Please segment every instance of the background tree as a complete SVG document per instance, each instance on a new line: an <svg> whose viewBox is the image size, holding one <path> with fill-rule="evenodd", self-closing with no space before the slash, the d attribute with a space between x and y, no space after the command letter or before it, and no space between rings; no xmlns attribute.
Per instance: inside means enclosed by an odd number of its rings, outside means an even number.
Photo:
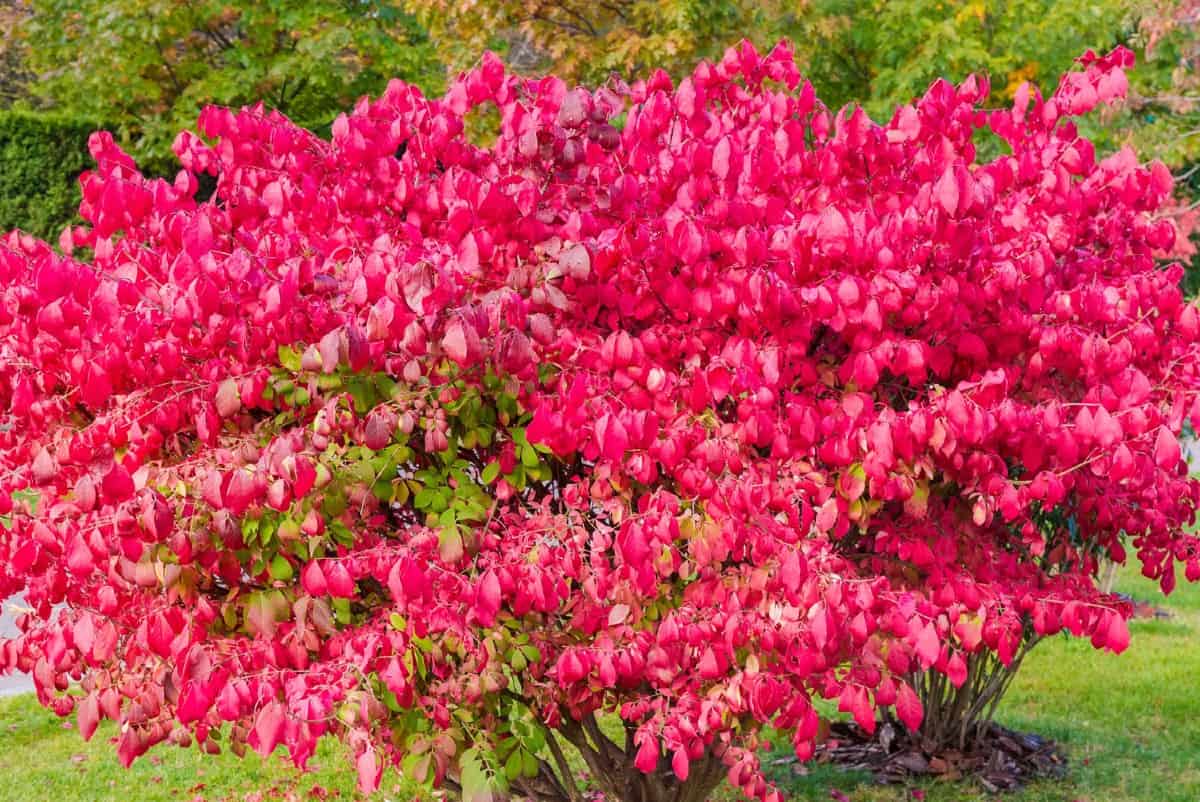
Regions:
<svg viewBox="0 0 1200 802"><path fill-rule="evenodd" d="M28 3L23 0L0 0L0 31L7 32L0 39L0 109L4 109L27 96L26 87L32 76L25 65L25 54L22 40L11 33L18 30L28 13Z"/></svg>
<svg viewBox="0 0 1200 802"><path fill-rule="evenodd" d="M773 0L610 0L602 3L589 0L502 0L498 2L463 3L452 0L408 0L407 5L445 48L449 62L458 69L470 66L484 49L498 49L517 69L555 73L569 82L601 83L614 73L627 80L646 77L651 69L661 68L678 77L689 71L700 58L716 58L732 40L745 35L760 44L776 35L777 21L787 4Z"/></svg>
<svg viewBox="0 0 1200 802"><path fill-rule="evenodd" d="M235 1L221 0L30 0L27 14L16 27L34 78L28 90L45 105L108 122L138 157L166 158L171 138L182 128L193 128L199 109L210 102L235 107L260 101L307 126L327 126L335 114L365 93L379 91L390 78L402 78L427 87L437 87L443 73L434 48L419 26L396 4L380 0Z"/></svg>
<svg viewBox="0 0 1200 802"><path fill-rule="evenodd" d="M998 99L1008 99L1023 81L1034 81L1048 91L1079 53L1088 48L1103 52L1127 41L1132 25L1130 14L1137 0L1097 3L1086 0L976 0L950 3L945 0L812 0L795 13L779 18L780 31L795 38L802 68L834 108L850 102L862 104L877 118L886 119L896 107L923 93L938 76L960 81L972 72L989 76Z"/></svg>
<svg viewBox="0 0 1200 802"><path fill-rule="evenodd" d="M1107 141L1129 142L1142 153L1153 153L1173 167L1177 182L1177 202L1170 212L1179 230L1179 237L1170 255L1190 265L1184 279L1185 290L1190 296L1200 291L1200 260L1197 249L1197 237L1200 232L1200 139L1200 4L1194 0L1156 0L1144 6L1135 40L1141 55L1140 67L1132 74L1130 99L1122 110L1102 116L1100 121L1107 129Z"/></svg>
<svg viewBox="0 0 1200 802"><path fill-rule="evenodd" d="M1126 138L1142 152L1152 152L1168 163L1182 168L1180 175L1190 186L1194 173L1185 173L1200 157L1200 3L1195 0L1154 0L1141 6L1133 42L1137 45L1140 57L1137 69L1131 73L1130 96L1121 113L1101 116L1100 123L1115 131L1115 138Z"/></svg>

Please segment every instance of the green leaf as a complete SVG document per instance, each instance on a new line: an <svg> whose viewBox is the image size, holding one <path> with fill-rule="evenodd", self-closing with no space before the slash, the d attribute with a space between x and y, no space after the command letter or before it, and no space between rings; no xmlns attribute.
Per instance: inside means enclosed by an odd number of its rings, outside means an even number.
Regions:
<svg viewBox="0 0 1200 802"><path fill-rule="evenodd" d="M277 554L271 561L269 567L270 576L277 581L288 581L292 579L294 575L294 568L285 556L281 554Z"/></svg>
<svg viewBox="0 0 1200 802"><path fill-rule="evenodd" d="M535 755L528 751L522 750L518 753L522 756L523 766L523 773L525 777L530 778L537 776L539 768L537 760Z"/></svg>
<svg viewBox="0 0 1200 802"><path fill-rule="evenodd" d="M508 757L504 765L504 771L509 780L513 781L521 777L524 771L523 750L515 749Z"/></svg>
<svg viewBox="0 0 1200 802"><path fill-rule="evenodd" d="M343 598L333 598L330 603L334 614L335 621L339 624L344 626L350 624L352 619L350 600Z"/></svg>
<svg viewBox="0 0 1200 802"><path fill-rule="evenodd" d="M539 753L544 748L546 743L545 736L545 730L539 725L534 725L530 734L525 740L525 747L530 751L535 754Z"/></svg>
<svg viewBox="0 0 1200 802"><path fill-rule="evenodd" d="M486 769L477 749L471 748L462 753L459 760L461 773L462 797L464 802L493 802L494 798L493 790L494 784Z"/></svg>
<svg viewBox="0 0 1200 802"><path fill-rule="evenodd" d="M539 463L538 455L535 449L526 442L521 449L521 463L527 468L532 469L537 467Z"/></svg>
<svg viewBox="0 0 1200 802"><path fill-rule="evenodd" d="M427 487L422 489L414 496L413 503L417 509L422 510L429 509L437 497L436 490Z"/></svg>
<svg viewBox="0 0 1200 802"><path fill-rule="evenodd" d="M425 785L432 780L431 767L432 755L429 751L421 753L410 753L406 755L401 764L401 771L406 778L420 785Z"/></svg>

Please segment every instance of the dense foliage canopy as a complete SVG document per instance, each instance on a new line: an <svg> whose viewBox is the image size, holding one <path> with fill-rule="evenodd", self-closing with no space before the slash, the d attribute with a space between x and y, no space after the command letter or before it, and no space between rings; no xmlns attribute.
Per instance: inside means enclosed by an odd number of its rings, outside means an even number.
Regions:
<svg viewBox="0 0 1200 802"><path fill-rule="evenodd" d="M1200 314L1179 292L1180 268L1155 261L1174 233L1160 213L1173 188L1169 171L1124 149L1100 160L1071 120L1125 93L1129 51L1087 56L1048 98L1023 85L1009 107L986 111L987 81L940 82L879 125L860 110L826 110L781 45L765 57L745 44L673 85L667 75L589 90L514 76L490 55L433 100L400 81L335 121L329 142L262 108L210 109L174 145L184 168L173 182L145 179L105 133L91 140L98 168L83 180L85 227L64 233L62 249L14 232L0 246L0 580L0 599L23 593L22 635L0 645L0 667L32 671L40 699L92 734L102 716L121 721L118 751L129 762L160 741L286 749L303 766L325 733L348 740L365 788L393 761L414 779L457 784L474 796L511 784L536 798L578 799L560 760L559 736L580 748L610 798L701 800L722 776L752 796L771 798L754 749L765 724L790 732L802 757L819 731L813 696L831 698L869 729L883 707L916 728L923 712L908 677L932 670L961 685L970 654L991 653L1007 664L1030 638L1068 630L1114 652L1127 647L1126 604L1095 589L1097 561L1127 559L1122 535L1163 588L1200 575L1200 552L1190 534L1200 488L1187 474L1177 438L1187 417L1198 418ZM463 115L487 102L501 110L496 143L478 148L463 135ZM1006 142L1006 154L981 162L972 139L985 127ZM617 714L627 739L614 743L596 724L596 713ZM215 196L194 200L201 173L216 175Z"/></svg>
<svg viewBox="0 0 1200 802"><path fill-rule="evenodd" d="M1196 227L1188 208L1200 195L1200 173L1192 169L1200 151L1200 95L1200 8L1194 0L979 0L961 4L934 0L813 0L801 3L730 0L614 0L595 4L564 0L469 2L449 0L304 0L286 3L239 0L163 4L146 0L0 0L0 87L0 104L107 122L148 175L172 171L169 142L208 102L236 106L260 101L326 137L331 119L363 94L378 94L393 76L439 92L447 74L476 65L484 48L499 49L512 69L526 75L553 73L570 83L598 85L614 74L631 82L661 67L678 80L701 58L717 58L732 36L745 36L762 47L785 37L797 42L797 63L829 106L860 102L873 115L885 117L940 76L957 81L972 73L988 75L996 90L992 103L1006 103L1024 81L1049 88L1078 52L1129 45L1140 58L1126 103L1080 123L1104 154L1128 144L1165 162L1181 179L1176 220L1185 236ZM33 216L15 222L39 234L46 224ZM990 136L976 143L990 159L999 143ZM1183 235L1177 257L1192 260L1195 250ZM1193 294L1200 279L1200 269L1191 271L1185 288ZM7 198L0 189L0 203L23 205L24 197ZM471 122L467 128L474 133L487 125ZM52 136L45 149L59 148ZM71 214L52 222L64 226Z"/></svg>

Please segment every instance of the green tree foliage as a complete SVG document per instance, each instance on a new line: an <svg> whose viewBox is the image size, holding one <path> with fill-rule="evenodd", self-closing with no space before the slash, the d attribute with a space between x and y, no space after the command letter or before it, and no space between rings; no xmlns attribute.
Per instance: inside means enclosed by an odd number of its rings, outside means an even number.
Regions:
<svg viewBox="0 0 1200 802"><path fill-rule="evenodd" d="M112 121L137 157L164 158L174 132L193 126L200 108L209 103L238 106L261 101L307 126L320 127L362 94L380 91L388 79L397 77L435 88L443 76L432 44L409 14L383 0L29 0L29 13L17 26L34 79L30 91L48 105Z"/></svg>
<svg viewBox="0 0 1200 802"><path fill-rule="evenodd" d="M1128 41L1136 29L1137 11L1152 0L911 0L666 0L657 3L646 0L504 0L474 4L451 0L408 0L407 5L447 49L447 58L456 68L470 65L485 47L497 48L518 65L584 82L596 82L615 72L627 80L646 76L646 64L661 66L679 77L698 59L718 57L726 46L745 35L761 47L791 37L806 74L831 105L858 102L878 116L889 116L894 106L922 93L935 77L963 78L970 72L987 72L1001 93L1010 95L1023 80L1055 80L1088 47L1103 51Z"/></svg>
<svg viewBox="0 0 1200 802"><path fill-rule="evenodd" d="M1132 32L1134 0L969 0L814 0L797 13L782 18L779 33L793 36L808 76L832 104L860 102L876 117L888 118L895 106L921 94L938 75L959 81L971 72L987 74L1000 98L1008 99L1023 80L1049 84L1047 94L1076 57L1089 48L1106 51L1127 41Z"/></svg>
<svg viewBox="0 0 1200 802"><path fill-rule="evenodd" d="M773 0L496 0L489 2L462 2L458 0L408 0L407 5L445 48L444 53L454 68L465 68L474 62L484 48L498 49L512 66L529 71L551 72L566 79L587 83L601 82L615 72L623 78L644 77L651 65L679 76L690 70L699 59L718 57L725 47L745 36L761 45L775 38L790 3Z"/></svg>
<svg viewBox="0 0 1200 802"><path fill-rule="evenodd" d="M78 217L76 211L79 201L78 174L93 166L86 145L89 133L99 126L94 123L41 114L10 111L0 111L0 233L17 227L41 237L55 238L65 224Z"/></svg>

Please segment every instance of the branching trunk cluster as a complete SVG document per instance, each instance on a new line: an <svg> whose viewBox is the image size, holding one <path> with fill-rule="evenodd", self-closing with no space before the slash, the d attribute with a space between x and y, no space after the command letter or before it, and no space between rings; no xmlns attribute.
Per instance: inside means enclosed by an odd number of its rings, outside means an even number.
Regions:
<svg viewBox="0 0 1200 802"><path fill-rule="evenodd" d="M633 728L626 728L624 746L620 745L604 734L594 716L589 714L581 721L565 720L560 728L548 734L547 745L554 764L541 760L537 777L514 782L515 795L539 802L584 802L588 797L576 781L560 738L579 753L587 767L593 784L610 802L705 802L724 777L725 769L721 761L710 753L691 763L688 780L679 782L667 761L663 759L656 771L646 775L634 765L637 750L633 740Z"/></svg>
<svg viewBox="0 0 1200 802"><path fill-rule="evenodd" d="M1008 688L1026 654L1037 642L1037 637L1025 641L1010 664L1006 666L990 651L986 650L970 656L967 661L967 677L961 687L956 688L945 674L933 670L912 675L909 681L923 704L924 712L920 733L923 748L934 753L948 749L964 750L984 732L992 721L998 704Z"/></svg>

